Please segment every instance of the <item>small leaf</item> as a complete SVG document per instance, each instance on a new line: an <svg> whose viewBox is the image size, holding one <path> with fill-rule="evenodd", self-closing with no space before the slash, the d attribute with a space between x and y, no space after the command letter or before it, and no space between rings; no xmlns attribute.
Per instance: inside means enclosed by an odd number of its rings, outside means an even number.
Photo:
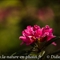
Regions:
<svg viewBox="0 0 60 60"><path fill-rule="evenodd" d="M29 55L32 51L33 48L32 48L28 50L24 50L16 52L11 55L15 56L25 56Z"/></svg>
<svg viewBox="0 0 60 60"><path fill-rule="evenodd" d="M45 53L45 51L42 51L38 54L42 57Z"/></svg>
<svg viewBox="0 0 60 60"><path fill-rule="evenodd" d="M26 53L26 51L19 51L12 54L14 56L24 56Z"/></svg>

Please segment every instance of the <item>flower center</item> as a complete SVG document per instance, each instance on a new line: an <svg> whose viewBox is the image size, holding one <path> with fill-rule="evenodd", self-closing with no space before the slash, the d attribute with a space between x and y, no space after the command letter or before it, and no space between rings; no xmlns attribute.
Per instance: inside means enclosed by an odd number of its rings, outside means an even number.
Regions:
<svg viewBox="0 0 60 60"><path fill-rule="evenodd" d="M38 41L40 41L40 38L38 38Z"/></svg>

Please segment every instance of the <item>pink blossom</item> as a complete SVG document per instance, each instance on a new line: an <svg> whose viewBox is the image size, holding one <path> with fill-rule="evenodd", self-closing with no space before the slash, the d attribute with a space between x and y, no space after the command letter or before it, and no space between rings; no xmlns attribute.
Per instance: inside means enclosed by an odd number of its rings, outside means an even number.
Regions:
<svg viewBox="0 0 60 60"><path fill-rule="evenodd" d="M34 42L34 39L32 38L34 34L33 27L29 26L26 27L28 28L23 31L22 32L23 36L18 37L24 42L22 43L26 43L26 45L29 45Z"/></svg>
<svg viewBox="0 0 60 60"><path fill-rule="evenodd" d="M42 28L42 33L41 37L46 37L47 42L48 41L55 37L53 34L53 29L51 28L47 25L46 26Z"/></svg>
<svg viewBox="0 0 60 60"><path fill-rule="evenodd" d="M22 35L24 36L20 36L19 39L20 39L24 42L22 43L26 43L26 45L29 45L33 43L38 40L39 41L41 42L48 41L55 37L53 34L53 29L51 28L47 25L44 27L40 28L40 26L36 25L32 26L34 27L28 26L26 27L28 28L23 31L22 30ZM52 43L55 45L56 45L54 42Z"/></svg>
<svg viewBox="0 0 60 60"><path fill-rule="evenodd" d="M48 20L53 20L54 16L54 13L52 9L53 8L47 7L43 8L41 8L38 12L38 16L37 16L39 20L40 20L45 23L46 22L50 21Z"/></svg>

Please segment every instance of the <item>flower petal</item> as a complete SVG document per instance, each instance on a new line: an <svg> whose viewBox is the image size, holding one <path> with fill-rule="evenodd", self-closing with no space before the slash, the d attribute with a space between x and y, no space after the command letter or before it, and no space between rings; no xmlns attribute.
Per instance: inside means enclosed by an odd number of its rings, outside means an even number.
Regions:
<svg viewBox="0 0 60 60"><path fill-rule="evenodd" d="M55 46L57 45L55 42L51 43Z"/></svg>

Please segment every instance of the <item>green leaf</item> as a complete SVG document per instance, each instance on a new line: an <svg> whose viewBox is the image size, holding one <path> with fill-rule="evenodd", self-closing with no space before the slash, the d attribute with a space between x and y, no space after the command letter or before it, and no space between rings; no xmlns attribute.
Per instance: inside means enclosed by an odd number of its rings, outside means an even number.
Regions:
<svg viewBox="0 0 60 60"><path fill-rule="evenodd" d="M45 53L45 51L42 51L38 54L42 57Z"/></svg>

